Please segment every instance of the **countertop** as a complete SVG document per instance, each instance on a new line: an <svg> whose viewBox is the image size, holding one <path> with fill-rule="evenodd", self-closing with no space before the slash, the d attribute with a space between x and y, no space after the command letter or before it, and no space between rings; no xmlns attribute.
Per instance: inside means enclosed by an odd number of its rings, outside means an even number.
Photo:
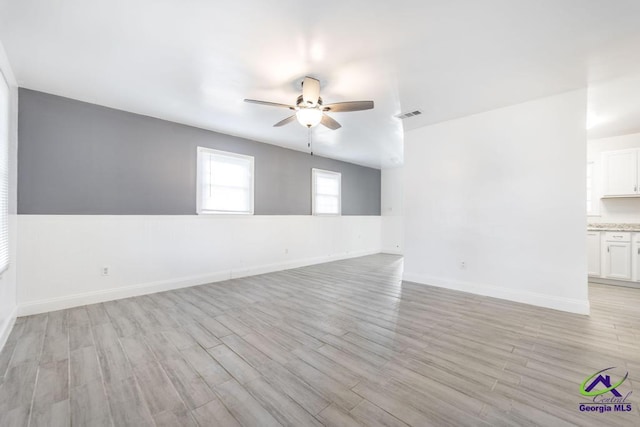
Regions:
<svg viewBox="0 0 640 427"><path fill-rule="evenodd" d="M640 224L636 223L589 223L587 229L589 231L613 231L636 232L640 232Z"/></svg>

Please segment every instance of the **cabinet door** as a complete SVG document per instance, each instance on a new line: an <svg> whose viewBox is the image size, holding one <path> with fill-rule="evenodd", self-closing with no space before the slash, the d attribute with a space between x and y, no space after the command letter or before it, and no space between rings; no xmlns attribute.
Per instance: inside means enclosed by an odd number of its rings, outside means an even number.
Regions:
<svg viewBox="0 0 640 427"><path fill-rule="evenodd" d="M606 242L606 277L614 279L631 280L631 242Z"/></svg>
<svg viewBox="0 0 640 427"><path fill-rule="evenodd" d="M634 149L632 150L623 150L603 153L602 158L603 160L604 178L603 187L605 196L621 196L638 195L638 155L637 157L638 150Z"/></svg>
<svg viewBox="0 0 640 427"><path fill-rule="evenodd" d="M640 282L640 238L637 233L632 246L632 270L633 268L632 280Z"/></svg>
<svg viewBox="0 0 640 427"><path fill-rule="evenodd" d="M601 261L600 238L600 232L587 232L587 246L588 268L588 276L601 276Z"/></svg>

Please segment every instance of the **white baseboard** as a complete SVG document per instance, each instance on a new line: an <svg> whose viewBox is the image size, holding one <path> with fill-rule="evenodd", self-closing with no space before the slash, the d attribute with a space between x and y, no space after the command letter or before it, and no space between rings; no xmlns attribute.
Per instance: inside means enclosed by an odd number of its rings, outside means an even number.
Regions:
<svg viewBox="0 0 640 427"><path fill-rule="evenodd" d="M347 259L376 254L380 253L380 250L376 249L377 250L353 251L339 254L301 259L269 264L243 269L236 269L231 271L231 278L236 278L252 276L262 274L307 266L346 259Z"/></svg>
<svg viewBox="0 0 640 427"><path fill-rule="evenodd" d="M18 312L18 307L16 306L12 311L9 316L1 326L0 324L0 352L6 343L14 325Z"/></svg>
<svg viewBox="0 0 640 427"><path fill-rule="evenodd" d="M85 305L98 303L149 294L227 280L234 278L239 278L279 271L311 265L380 253L380 249L375 250L357 251L319 257L308 258L239 269L221 271L203 275L176 278L160 281L144 283L116 288L71 295L23 303L19 304L17 311L18 316L25 316L70 308Z"/></svg>
<svg viewBox="0 0 640 427"><path fill-rule="evenodd" d="M231 273L227 271L198 276L184 277L161 281L151 282L116 288L69 295L59 297L28 302L18 304L18 316L25 316L60 310L75 307L148 294L226 280L231 279Z"/></svg>
<svg viewBox="0 0 640 427"><path fill-rule="evenodd" d="M627 287L631 288L640 289L640 282L632 282L628 281L611 279L596 277L591 277L591 275L588 279L590 283L596 283L616 286Z"/></svg>
<svg viewBox="0 0 640 427"><path fill-rule="evenodd" d="M588 300L583 300L567 298L525 291L509 289L478 283L458 281L447 279L409 274L405 273L402 280L411 282L475 294L548 308L578 314L589 315L590 311L590 305Z"/></svg>
<svg viewBox="0 0 640 427"><path fill-rule="evenodd" d="M381 253L387 254L398 255L404 255L402 251L397 249L398 248L383 248L381 251Z"/></svg>

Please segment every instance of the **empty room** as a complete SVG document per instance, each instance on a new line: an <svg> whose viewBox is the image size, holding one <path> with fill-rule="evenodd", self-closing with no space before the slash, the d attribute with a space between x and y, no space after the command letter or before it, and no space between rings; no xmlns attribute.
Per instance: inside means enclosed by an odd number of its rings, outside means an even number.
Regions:
<svg viewBox="0 0 640 427"><path fill-rule="evenodd" d="M0 0L0 426L640 426L640 3L636 0L342 1L70 0Z"/></svg>

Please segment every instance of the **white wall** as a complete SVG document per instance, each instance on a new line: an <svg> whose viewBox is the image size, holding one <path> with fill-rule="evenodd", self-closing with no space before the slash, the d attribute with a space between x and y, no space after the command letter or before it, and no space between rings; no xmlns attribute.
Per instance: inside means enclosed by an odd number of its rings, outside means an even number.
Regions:
<svg viewBox="0 0 640 427"><path fill-rule="evenodd" d="M599 199L602 195L602 170L601 153L605 151L610 151L627 149L632 148L640 148L640 133L607 138L588 140L587 157L588 161L593 161L594 169L594 176L596 191L596 198L599 209L599 216L589 216L588 221L595 223L640 223L640 197L636 198L615 198Z"/></svg>
<svg viewBox="0 0 640 427"><path fill-rule="evenodd" d="M585 129L586 91L579 90L409 131L405 134L404 197L405 244L405 280L449 288L578 313L589 313L586 263L586 220L585 215L586 133Z"/></svg>
<svg viewBox="0 0 640 427"><path fill-rule="evenodd" d="M396 168L382 169L381 174L381 199L382 251L386 253L397 254L402 254L404 249L403 202L403 170L401 166Z"/></svg>
<svg viewBox="0 0 640 427"><path fill-rule="evenodd" d="M17 130L18 108L18 96L17 85L2 44L0 42L0 70L8 82L11 94L10 106L9 167L9 221L10 267L0 277L0 351L4 345L16 318L16 266L17 262L16 253L17 231L16 223L17 189Z"/></svg>
<svg viewBox="0 0 640 427"><path fill-rule="evenodd" d="M18 252L20 259L18 275L20 286L18 291L19 313L25 315L227 279L380 252L380 216L352 216L330 217L302 216L184 216L18 215L18 227L20 238ZM109 266L110 276L101 276L101 268Z"/></svg>

